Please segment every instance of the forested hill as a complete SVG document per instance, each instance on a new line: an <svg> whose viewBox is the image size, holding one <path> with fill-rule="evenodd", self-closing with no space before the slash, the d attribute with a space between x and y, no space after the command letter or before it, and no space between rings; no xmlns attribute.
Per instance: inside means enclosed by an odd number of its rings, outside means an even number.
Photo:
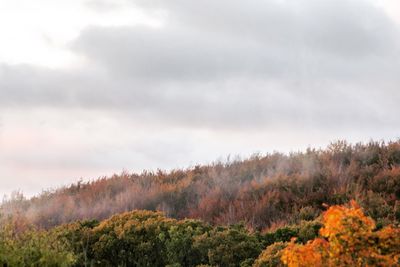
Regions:
<svg viewBox="0 0 400 267"><path fill-rule="evenodd" d="M200 166L184 170L145 172L141 174L130 174L126 173L85 183L81 182L50 192L45 192L31 199L25 199L21 194L16 194L10 199L3 201L0 214L12 214L38 226L46 228L68 222L84 219L104 219L114 214L137 209L163 211L166 216L178 219L187 218L195 218L214 224L230 224L242 222L250 229L264 230L315 218L325 209L325 204L343 204L355 199L364 209L367 214L377 221L377 225L396 224L400 221L400 141L387 143L377 142L352 145L342 141L331 144L324 150L309 149L304 152L287 154L276 153L239 160Z"/></svg>

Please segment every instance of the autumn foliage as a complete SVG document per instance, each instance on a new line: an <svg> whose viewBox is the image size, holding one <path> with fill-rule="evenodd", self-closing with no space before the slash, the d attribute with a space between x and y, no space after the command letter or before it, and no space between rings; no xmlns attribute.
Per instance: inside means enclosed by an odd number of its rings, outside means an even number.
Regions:
<svg viewBox="0 0 400 267"><path fill-rule="evenodd" d="M321 237L315 239L304 244L296 244L294 239L283 251L282 261L290 267L311 266L399 266L400 262L400 229L389 225L377 231L375 221L369 217L365 216L362 210L356 202L352 201L350 207L338 206L332 206L323 214L323 227L320 231Z"/></svg>

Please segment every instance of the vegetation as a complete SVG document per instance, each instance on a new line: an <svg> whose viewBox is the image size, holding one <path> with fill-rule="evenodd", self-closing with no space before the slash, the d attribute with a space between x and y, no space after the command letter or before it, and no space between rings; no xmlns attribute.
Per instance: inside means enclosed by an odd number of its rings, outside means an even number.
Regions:
<svg viewBox="0 0 400 267"><path fill-rule="evenodd" d="M237 160L169 172L133 174L123 174L86 183L82 182L28 199L17 193L2 202L0 213L0 265L7 266L239 266L359 266L398 266L400 254L400 141L386 144L374 142L352 145L342 142L333 143L325 150L308 149L305 153L257 155L245 160Z"/></svg>
<svg viewBox="0 0 400 267"><path fill-rule="evenodd" d="M295 243L295 237L292 241L283 251L281 258L282 262L290 266L399 266L400 262L400 229L391 225L378 230L374 221L369 217L365 216L360 207L353 201L350 208L339 206L333 206L324 214L323 219L324 226L320 231L320 237L308 242L304 245Z"/></svg>
<svg viewBox="0 0 400 267"><path fill-rule="evenodd" d="M82 182L53 191L47 191L34 198L28 200L18 193L3 201L0 210L1 214L23 214L29 222L41 228L47 228L78 220L94 219L101 220L116 214L137 209L143 210L162 211L169 217L179 219L192 218L215 224L225 225L243 222L250 229L263 230L286 224L294 224L305 219L309 220L318 217L324 209L323 204L340 205L355 199L373 219L377 221L378 227L400 221L400 141L388 143L371 142L367 144L350 145L343 141L331 144L326 150L309 149L303 153L294 153L287 155L276 153L263 156L257 155L245 160L229 160L225 163L216 163L184 170L174 170L168 173L162 171L137 174L124 173L86 183Z"/></svg>
<svg viewBox="0 0 400 267"><path fill-rule="evenodd" d="M162 213L149 211L133 211L114 216L101 222L93 221L79 221L63 225L47 230L35 230L28 226L23 229L17 229L15 224L7 224L7 228L1 229L0 258L0 263L6 263L10 266L197 266L201 265L220 266L251 266L265 247L276 242L288 241L293 237L299 237L301 232L306 231L313 222L306 223L298 226L280 228L273 232L263 233L250 231L241 224L226 226L213 226L204 222L190 219L178 220L165 217ZM315 232L308 237L315 237ZM311 239L304 237L306 241Z"/></svg>
<svg viewBox="0 0 400 267"><path fill-rule="evenodd" d="M33 229L26 225L22 230L18 221L7 220L0 227L0 265L3 266L62 266L60 267L71 266L77 261L73 251L69 246L70 242L66 239L60 238L47 231Z"/></svg>
<svg viewBox="0 0 400 267"><path fill-rule="evenodd" d="M400 228L390 225L377 229L374 220L364 214L361 208L353 200L350 207L342 206L332 206L323 214L322 224L316 221L303 221L300 225L283 227L270 232L263 233L256 231L250 231L240 224L227 226L212 226L204 222L190 219L178 220L165 217L162 213L149 211L134 211L116 215L102 222L92 221L76 222L59 226L48 230L36 230L26 226L18 230L18 223L14 222L4 225L0 232L0 263L9 266L175 266L226 266L237 267L252 266L256 267L279 266L396 266L400 263Z"/></svg>

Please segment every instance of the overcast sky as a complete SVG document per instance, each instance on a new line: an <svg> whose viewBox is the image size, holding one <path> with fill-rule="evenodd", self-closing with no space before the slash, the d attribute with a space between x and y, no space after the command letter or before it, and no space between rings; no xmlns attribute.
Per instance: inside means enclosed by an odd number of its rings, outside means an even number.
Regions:
<svg viewBox="0 0 400 267"><path fill-rule="evenodd" d="M88 180L124 170L139 172L144 169L189 167L199 163L206 163L232 155L248 156L255 152L296 151L309 147L323 147L336 139L346 139L352 142L374 140L396 140L400 135L400 1L394 0L167 0L0 0L0 196L19 189L30 197L44 189L65 185L80 179Z"/></svg>

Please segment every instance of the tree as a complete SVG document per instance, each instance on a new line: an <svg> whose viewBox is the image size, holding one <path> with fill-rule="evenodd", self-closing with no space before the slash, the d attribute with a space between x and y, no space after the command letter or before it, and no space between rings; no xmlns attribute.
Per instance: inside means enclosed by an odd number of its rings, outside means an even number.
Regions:
<svg viewBox="0 0 400 267"><path fill-rule="evenodd" d="M296 244L294 239L284 250L281 260L290 267L313 266L398 266L400 257L400 229L393 226L388 226L380 230L376 230L375 222L369 217L365 216L361 208L355 201L351 201L350 207L340 206L332 206L323 214L323 222L324 226L320 231L320 237L308 242L304 245L300 244Z"/></svg>

